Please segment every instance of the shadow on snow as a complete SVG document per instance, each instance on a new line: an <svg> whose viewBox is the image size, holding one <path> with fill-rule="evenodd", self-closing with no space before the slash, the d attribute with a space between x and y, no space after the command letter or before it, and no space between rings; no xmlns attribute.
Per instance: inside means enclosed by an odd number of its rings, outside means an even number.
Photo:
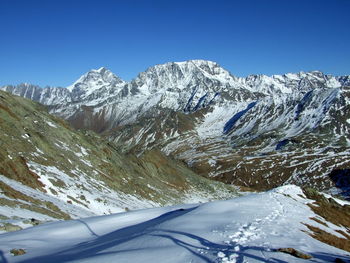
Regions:
<svg viewBox="0 0 350 263"><path fill-rule="evenodd" d="M262 262L285 263L297 258L284 254L283 257L290 260L285 261L273 257L278 254L267 247L249 246L243 246L239 244L219 244L215 243L196 235L184 232L158 228L156 226L192 211L198 207L194 207L185 210L181 209L169 212L151 220L135 225L123 228L102 236L98 236L85 221L77 220L84 224L96 238L90 241L81 243L69 249L61 251L57 253L24 260L20 262L28 263L53 262L62 262L95 258L97 262L99 256L112 256L116 257L119 253L141 250L138 248L134 249L131 247L127 249L118 248L118 246L129 241L145 235L167 240L188 251L195 257L196 262L222 262L217 253L222 252L228 258L235 253L235 259L237 263L242 263L249 259ZM313 257L326 262L334 262L336 258L346 261L348 257L317 252L311 253ZM0 262L7 263L2 251L0 251ZM239 245L239 251L234 250L235 245ZM104 251L113 248L114 251ZM316 262L314 258L309 261ZM157 258L156 253L153 257Z"/></svg>

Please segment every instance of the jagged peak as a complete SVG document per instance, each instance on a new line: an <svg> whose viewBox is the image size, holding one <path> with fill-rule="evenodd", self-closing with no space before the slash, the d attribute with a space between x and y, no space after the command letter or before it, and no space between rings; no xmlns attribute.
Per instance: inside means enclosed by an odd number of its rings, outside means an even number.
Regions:
<svg viewBox="0 0 350 263"><path fill-rule="evenodd" d="M100 67L99 69L93 69L84 74L72 85L66 88L71 91L75 89L81 89L89 91L95 90L103 86L115 86L115 85L124 83L124 81L109 70L108 69L104 67Z"/></svg>
<svg viewBox="0 0 350 263"><path fill-rule="evenodd" d="M223 68L217 63L212 61L206 60L197 59L195 60L190 60L179 62L169 62L162 64L158 64L154 66L148 68L143 72L139 73L136 79L141 79L152 76L156 77L160 75L167 74L174 74L180 76L185 77L185 75L193 74L197 76L201 73L207 74L205 75L210 76L216 77L214 76L219 75L225 78L229 78L233 77L230 72Z"/></svg>
<svg viewBox="0 0 350 263"><path fill-rule="evenodd" d="M123 80L113 73L108 69L104 67L100 67L99 69L92 69L83 75L82 75L80 79L84 79L85 80L89 78L91 76L95 76L93 77L98 78L100 77L105 80L107 78L112 78L118 81L119 82L123 82Z"/></svg>
<svg viewBox="0 0 350 263"><path fill-rule="evenodd" d="M42 88L38 85L25 82L15 85L13 85L11 84L2 86L3 89L8 87L11 88L9 87L14 88Z"/></svg>
<svg viewBox="0 0 350 263"><path fill-rule="evenodd" d="M197 67L201 67L205 66L212 67L219 67L221 66L217 63L213 61L207 60L198 59L194 59L194 60L181 61L175 62L167 62L163 64L158 64L149 68L154 68L154 67L158 68L167 67L175 65L177 65L181 67L192 65L196 66Z"/></svg>
<svg viewBox="0 0 350 263"><path fill-rule="evenodd" d="M95 71L99 72L103 72L108 70L109 71L108 69L104 67L101 67Z"/></svg>
<svg viewBox="0 0 350 263"><path fill-rule="evenodd" d="M191 63L197 66L206 65L215 66L219 66L218 63L217 63L213 61L200 59L192 59L194 60L189 60L182 62L174 62L179 64L182 63Z"/></svg>
<svg viewBox="0 0 350 263"><path fill-rule="evenodd" d="M19 87L39 87L39 85L32 84L30 83L24 82L17 85Z"/></svg>

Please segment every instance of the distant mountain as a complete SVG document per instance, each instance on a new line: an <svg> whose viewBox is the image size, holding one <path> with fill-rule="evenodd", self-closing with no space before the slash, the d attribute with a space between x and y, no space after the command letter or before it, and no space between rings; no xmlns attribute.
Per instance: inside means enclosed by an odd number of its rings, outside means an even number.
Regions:
<svg viewBox="0 0 350 263"><path fill-rule="evenodd" d="M25 85L14 87L5 85L2 89L40 102L49 106L49 112L68 120L74 127L90 129L103 134L125 151L131 151L139 154L149 149L159 149L164 153L184 162L196 172L202 175L228 183L250 187L260 190L269 189L287 183L313 186L319 189L346 194L348 185L346 178L350 164L349 154L350 138L349 76L336 77L317 71L268 76L262 75L251 75L245 78L237 78L214 62L201 60L193 60L153 66L141 73L131 82L125 82L104 68L90 71L67 89L57 88L35 88Z"/></svg>
<svg viewBox="0 0 350 263"><path fill-rule="evenodd" d="M13 230L43 221L76 218L120 212L138 208L143 208L211 200L231 197L236 195L235 188L224 184L208 180L194 173L183 164L166 156L156 149L149 151L141 156L122 153L118 147L91 131L85 132L77 131L69 126L65 121L47 113L46 107L32 101L0 91L0 195L0 232ZM29 84L22 87L29 89Z"/></svg>

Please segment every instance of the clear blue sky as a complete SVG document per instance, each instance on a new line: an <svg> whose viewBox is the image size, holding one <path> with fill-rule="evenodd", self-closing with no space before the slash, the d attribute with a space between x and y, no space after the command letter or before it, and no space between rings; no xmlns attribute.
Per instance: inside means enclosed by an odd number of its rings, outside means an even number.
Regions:
<svg viewBox="0 0 350 263"><path fill-rule="evenodd" d="M150 66L171 61L182 61L192 59L205 59L215 61L235 75L264 74L270 75L291 72L318 70L331 74L340 75L350 75L350 0L243 0L239 1L205 0L170 0L127 0L121 1L93 0L0 0L0 85L27 82L40 85L67 86L88 70L104 66L125 80L130 80Z"/></svg>

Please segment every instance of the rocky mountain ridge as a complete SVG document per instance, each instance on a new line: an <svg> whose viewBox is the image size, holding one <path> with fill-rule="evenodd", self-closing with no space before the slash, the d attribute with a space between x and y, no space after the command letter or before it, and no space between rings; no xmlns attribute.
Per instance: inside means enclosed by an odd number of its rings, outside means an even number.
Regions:
<svg viewBox="0 0 350 263"><path fill-rule="evenodd" d="M310 184L321 189L334 190L337 183L329 176L333 173L342 172L349 168L348 158L350 141L349 132L350 127L349 90L349 76L336 77L317 71L268 76L262 75L251 75L245 78L236 77L213 61L191 60L192 61L168 63L151 67L130 82L125 82L105 69L93 70L84 75L74 84L65 90L61 88L43 89L36 93L27 87L2 87L2 89L40 102L49 106L50 112L66 119L76 128L87 128L104 134L126 151L133 151L139 153L155 148L161 149L165 153L185 162L194 170L200 174L230 183L252 187L258 189L268 189L285 183Z"/></svg>

